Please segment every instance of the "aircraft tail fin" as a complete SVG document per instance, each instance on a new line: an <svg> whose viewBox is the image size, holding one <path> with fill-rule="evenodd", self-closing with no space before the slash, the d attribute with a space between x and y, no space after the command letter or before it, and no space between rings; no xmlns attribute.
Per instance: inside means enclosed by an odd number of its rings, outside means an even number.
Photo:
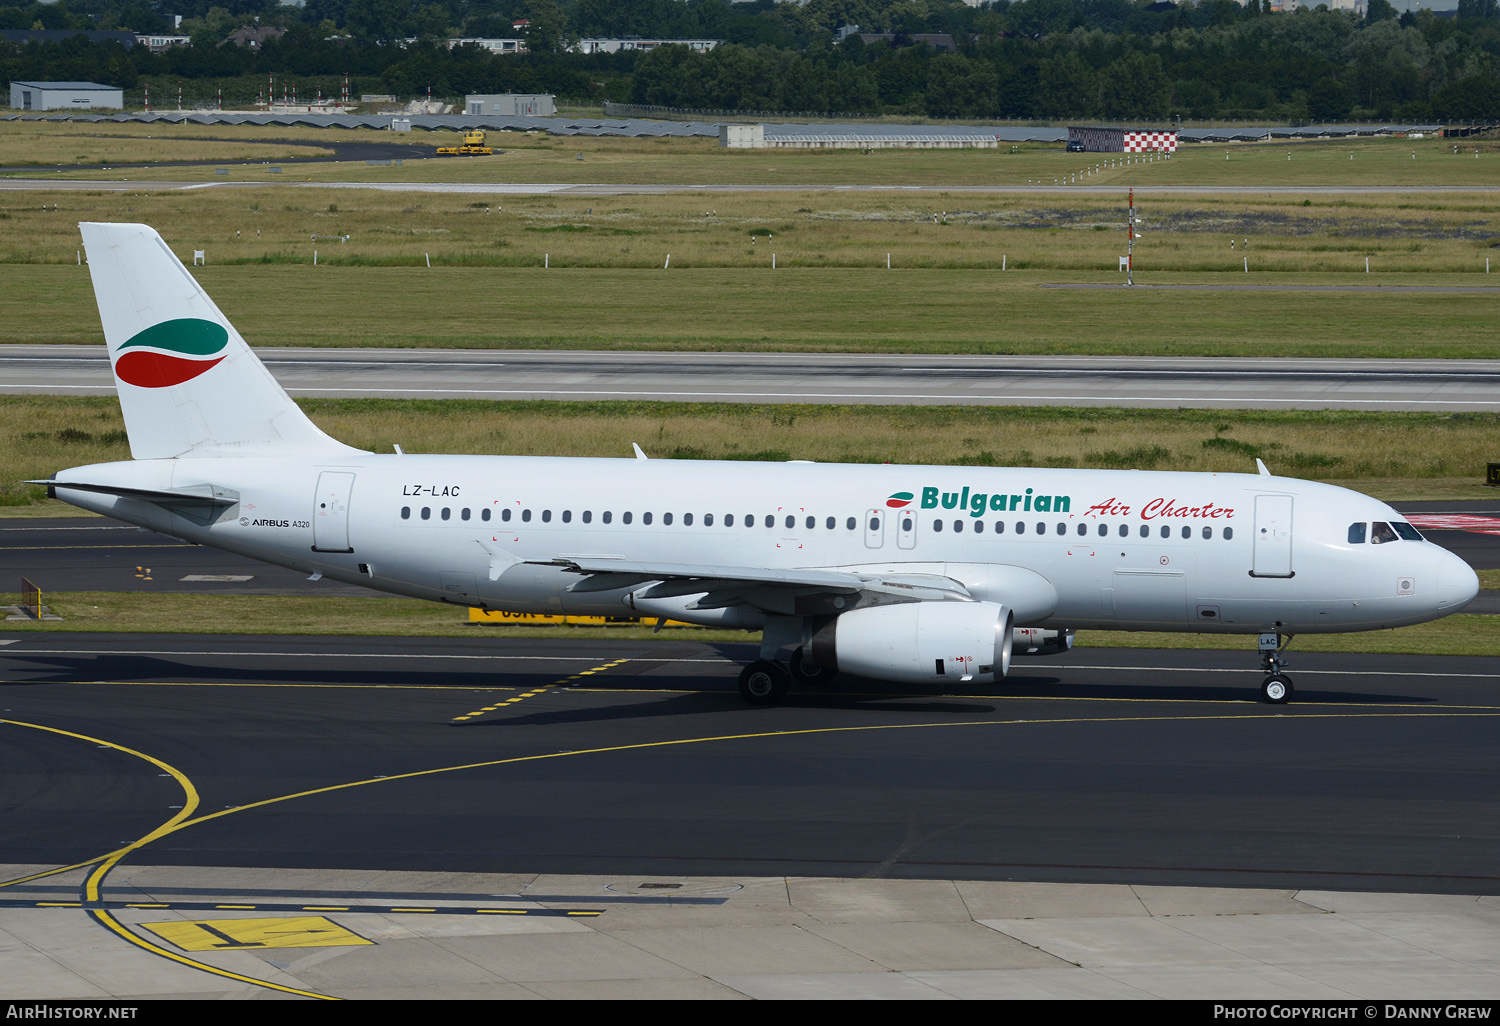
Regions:
<svg viewBox="0 0 1500 1026"><path fill-rule="evenodd" d="M80 228L133 457L140 460L191 456L261 455L284 450L352 450L324 434L300 410L155 230L144 224L82 223Z"/></svg>

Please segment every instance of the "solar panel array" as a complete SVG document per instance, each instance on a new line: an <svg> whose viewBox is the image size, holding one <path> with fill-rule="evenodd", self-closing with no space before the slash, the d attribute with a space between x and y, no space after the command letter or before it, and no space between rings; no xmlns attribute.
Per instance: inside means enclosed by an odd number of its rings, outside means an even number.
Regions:
<svg viewBox="0 0 1500 1026"><path fill-rule="evenodd" d="M539 131L562 136L663 137L719 137L720 122L675 122L629 118L620 119L450 114L446 115L401 114L363 115L298 113L286 114L201 111L164 111L111 114L71 113L0 115L0 120L24 120L298 126L351 129L362 128L389 129L394 120L409 121L412 129L439 130ZM765 123L766 139L797 137L809 141L822 138L846 143L863 139L891 141L892 135L910 138L988 136L1002 142L1063 143L1068 137L1067 127L992 125L911 125L876 123ZM1297 127L1235 126L1178 129L1179 139L1186 142L1269 141L1281 139L1340 137L1419 132L1439 133L1442 125L1328 124Z"/></svg>

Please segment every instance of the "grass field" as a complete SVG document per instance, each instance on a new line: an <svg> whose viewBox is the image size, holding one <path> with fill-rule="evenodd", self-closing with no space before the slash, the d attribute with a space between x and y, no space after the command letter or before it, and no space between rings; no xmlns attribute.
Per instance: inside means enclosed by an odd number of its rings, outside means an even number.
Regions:
<svg viewBox="0 0 1500 1026"><path fill-rule="evenodd" d="M1126 242L1124 196L807 191L767 194L477 197L471 194L267 188L140 192L31 191L0 195L0 264L78 263L78 220L145 220L183 254L203 248L210 266L253 264L311 265L316 249L320 266L436 266L661 269L670 253L673 268L769 269L773 252L779 268L898 269L1060 270L1112 274ZM1139 197L1136 214L1144 221L1135 256L1141 273L1233 273L1242 282L1277 280L1284 274L1364 273L1366 258L1380 282L1395 274L1459 276L1483 282L1488 257L1500 275L1500 224L1495 197L1483 193L1393 194L1348 195L1216 195Z"/></svg>
<svg viewBox="0 0 1500 1026"><path fill-rule="evenodd" d="M315 146L286 144L296 136L279 131L274 138L259 130L247 130L242 126L183 126L54 122L0 122L0 167L19 168L189 160L258 161L330 155L333 151ZM327 141L325 136L301 139L309 143Z"/></svg>
<svg viewBox="0 0 1500 1026"><path fill-rule="evenodd" d="M534 455L628 457L634 441L655 458L809 460L829 462L1164 469L1252 473L1258 457L1277 473L1344 484L1390 500L1485 494L1482 475L1500 434L1500 415L1193 411L1031 408L758 406L736 404L496 402L460 400L325 399L300 402L320 427L338 439L375 452L405 451ZM60 468L129 458L118 405L112 398L20 396L0 400L0 504L55 512L72 508L42 498L44 489L14 482L44 478Z"/></svg>
<svg viewBox="0 0 1500 1026"><path fill-rule="evenodd" d="M1041 285L1117 281L1125 225L1122 198L1062 187L1037 194L906 193L901 182L986 183L1051 180L1089 156L1048 148L995 151L724 151L708 140L567 139L517 135L505 157L407 162L404 166L306 165L307 175L348 181L351 172L384 180L751 181L740 170L757 168L778 181L876 183L892 189L575 197L410 193L280 185L135 192L26 191L0 194L0 342L98 340L87 274L79 268L79 220L136 220L153 224L184 259L205 250L208 265L194 272L254 344L321 345L828 350L935 352L1485 357L1494 355L1494 294L1407 294L1066 292ZM1426 184L1463 189L1500 184L1500 149L1484 141L1456 155L1440 140L1394 140L1187 149L1169 161L1124 165L1084 181L1111 187L1153 181L1220 187L1266 184L1334 188L1384 184L1386 192L1142 194L1136 207L1145 224L1134 255L1139 283L1500 286L1500 204L1490 192L1408 192ZM202 126L129 126L0 122L0 151L100 136L138 148L209 146ZM246 141L390 139L389 133L214 127ZM270 181L262 164L244 171Z"/></svg>
<svg viewBox="0 0 1500 1026"><path fill-rule="evenodd" d="M196 269L200 281L251 344L380 347L636 349L961 353L1483 358L1495 356L1496 293L1401 293L1069 291L1041 287L1059 281L1116 281L1111 275L1027 271L800 268L716 269L321 267L283 265L211 266ZM87 271L74 265L6 266L7 285L0 292L0 343L98 343L102 336ZM1241 276L1161 275L1148 280L1237 283ZM1401 283L1447 284L1438 276L1390 276ZM1339 284L1343 279L1325 275L1295 280Z"/></svg>

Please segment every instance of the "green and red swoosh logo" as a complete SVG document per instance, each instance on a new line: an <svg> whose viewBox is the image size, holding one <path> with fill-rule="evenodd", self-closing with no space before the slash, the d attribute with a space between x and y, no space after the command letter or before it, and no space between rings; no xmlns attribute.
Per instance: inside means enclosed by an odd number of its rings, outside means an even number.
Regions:
<svg viewBox="0 0 1500 1026"><path fill-rule="evenodd" d="M903 508L910 504L914 498L914 494L910 492L896 492L886 500L886 506L893 509L898 509Z"/></svg>
<svg viewBox="0 0 1500 1026"><path fill-rule="evenodd" d="M158 323L138 333L120 347L114 367L116 376L124 382L144 388L160 388L181 384L202 374L223 360L228 338L227 330L219 323L197 318L179 318Z"/></svg>

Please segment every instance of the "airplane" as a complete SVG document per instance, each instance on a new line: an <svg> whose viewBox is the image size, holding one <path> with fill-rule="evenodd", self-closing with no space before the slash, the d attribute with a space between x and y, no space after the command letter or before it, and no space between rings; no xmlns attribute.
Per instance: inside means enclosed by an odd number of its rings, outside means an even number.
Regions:
<svg viewBox="0 0 1500 1026"><path fill-rule="evenodd" d="M793 687L825 683L841 672L886 682L975 687L1004 678L1014 655L1052 655L1071 649L1076 630L1190 631L1256 635L1263 671L1260 699L1278 705L1294 697L1283 654L1295 634L1365 631L1422 623L1456 612L1477 595L1478 577L1463 560L1426 539L1389 505L1347 489L1272 475L1258 459L1256 474L1061 469L650 460L636 445L633 459L371 453L329 438L298 408L155 230L143 224L84 223L80 226L133 459L61 470L45 483L51 497L177 538L380 591L491 610L637 617L762 632L760 654L739 675L739 693L752 705L778 704Z"/></svg>

